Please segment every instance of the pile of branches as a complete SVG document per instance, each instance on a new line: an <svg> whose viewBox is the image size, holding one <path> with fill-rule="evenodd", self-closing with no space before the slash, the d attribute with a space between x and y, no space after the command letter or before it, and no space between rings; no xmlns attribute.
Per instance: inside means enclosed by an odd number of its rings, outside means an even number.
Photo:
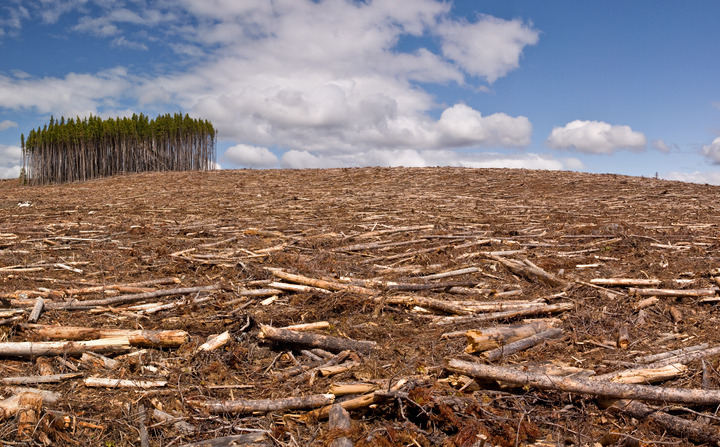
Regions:
<svg viewBox="0 0 720 447"><path fill-rule="evenodd" d="M23 180L33 184L64 183L133 172L203 170L213 169L216 157L216 130L209 121L190 117L179 113L160 115L152 120L142 113L127 117L104 120L97 116L70 118L66 121L64 116L58 122L52 116L48 125L29 132L27 139L21 134L21 143L23 154Z"/></svg>

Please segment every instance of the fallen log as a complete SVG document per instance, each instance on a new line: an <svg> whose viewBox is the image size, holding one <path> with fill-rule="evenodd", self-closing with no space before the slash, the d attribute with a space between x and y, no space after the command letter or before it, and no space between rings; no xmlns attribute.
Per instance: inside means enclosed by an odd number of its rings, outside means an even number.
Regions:
<svg viewBox="0 0 720 447"><path fill-rule="evenodd" d="M209 337L208 340L197 348L197 352L210 352L220 348L228 344L231 340L231 336L229 331L224 331L226 332Z"/></svg>
<svg viewBox="0 0 720 447"><path fill-rule="evenodd" d="M420 277L420 279L425 280L430 280L441 279L449 277L458 276L467 274L476 273L481 271L481 269L477 267L469 267L466 268L445 272L428 275Z"/></svg>
<svg viewBox="0 0 720 447"><path fill-rule="evenodd" d="M84 340L94 338L103 338L126 337L132 346L145 347L177 347L189 341L189 334L181 330L165 330L161 331L145 330L135 330L100 328L64 326L57 326L30 324L20 324L22 330L41 338L55 340Z"/></svg>
<svg viewBox="0 0 720 447"><path fill-rule="evenodd" d="M647 296L666 297L673 297L677 298L686 297L700 297L715 296L720 289L716 287L712 288L700 289L667 289L645 288L628 288L628 294L640 297Z"/></svg>
<svg viewBox="0 0 720 447"><path fill-rule="evenodd" d="M687 439L697 443L715 445L720 445L720 433L717 429L717 427L695 421L688 420L677 416L671 415L662 411L639 402L628 400L620 400L613 403L609 408L610 410L627 414L640 420L651 420L670 433L676 436Z"/></svg>
<svg viewBox="0 0 720 447"><path fill-rule="evenodd" d="M537 306L531 306L520 309L476 315L457 316L443 317L433 322L433 324L442 325L469 323L477 323L487 321L493 321L545 314L550 314L563 312L572 309L575 305L572 303L560 303L547 305L539 303Z"/></svg>
<svg viewBox="0 0 720 447"><path fill-rule="evenodd" d="M376 345L375 341L356 340L310 333L299 332L277 328L261 324L259 336L267 340L305 347L324 349L336 353L346 350L353 350L367 355Z"/></svg>
<svg viewBox="0 0 720 447"><path fill-rule="evenodd" d="M475 378L495 380L525 386L529 386L547 390L552 390L597 396L618 399L629 399L670 403L681 403L697 405L720 405L720 391L716 390L665 388L655 386L630 384L592 380L573 379L568 377L556 377L522 371L512 368L480 364L454 359L449 362L447 369L452 372L461 373Z"/></svg>
<svg viewBox="0 0 720 447"><path fill-rule="evenodd" d="M696 351L705 350L709 348L709 345L706 343L702 343L702 344L665 352L638 357L634 358L635 362L643 364L657 361Z"/></svg>
<svg viewBox="0 0 720 447"><path fill-rule="evenodd" d="M532 280L538 279L543 282L551 286L566 286L566 282L547 272L530 261L526 259L520 261L506 258L492 254L486 254L485 256L502 264L514 273L525 277Z"/></svg>
<svg viewBox="0 0 720 447"><path fill-rule="evenodd" d="M61 303L55 302L46 303L44 308L52 310L82 310L94 307L133 303L134 302L145 301L172 295L183 295L215 291L223 288L219 283L214 285L161 290L150 292L118 296L95 300L74 301Z"/></svg>
<svg viewBox="0 0 720 447"><path fill-rule="evenodd" d="M590 280L590 283L601 286L628 287L656 287L660 285L662 281L658 279L650 279L620 278L595 278Z"/></svg>
<svg viewBox="0 0 720 447"><path fill-rule="evenodd" d="M250 447L272 447L277 444L268 439L268 434L264 431L256 432L226 436L181 445L178 447L233 447L237 446Z"/></svg>
<svg viewBox="0 0 720 447"><path fill-rule="evenodd" d="M541 320L525 324L508 325L504 325L475 330L469 330L463 333L466 335L468 345L464 352L471 353L480 352L494 349L512 342L531 336L549 328L552 326L551 322Z"/></svg>
<svg viewBox="0 0 720 447"><path fill-rule="evenodd" d="M639 368L628 370L614 372L592 377L592 380L607 381L631 384L646 384L660 382L676 378L687 372L688 368L682 364L678 363L656 368Z"/></svg>
<svg viewBox="0 0 720 447"><path fill-rule="evenodd" d="M362 287L319 279L312 278L305 276L296 274L292 274L276 268L268 268L269 271L278 278L291 282L333 291L343 291L367 295L373 295L377 293L376 291Z"/></svg>
<svg viewBox="0 0 720 447"><path fill-rule="evenodd" d="M554 339L560 337L563 331L559 328L550 328L527 337L485 352L484 355L489 361L493 361L505 356L511 355L536 345L544 341Z"/></svg>
<svg viewBox="0 0 720 447"><path fill-rule="evenodd" d="M266 413L276 411L285 411L310 409L324 406L333 403L335 396L331 394L321 394L298 397L271 399L247 400L246 399L219 401L189 401L190 405L208 412L211 414L237 414Z"/></svg>
<svg viewBox="0 0 720 447"><path fill-rule="evenodd" d="M109 378L89 377L84 380L85 387L123 388L140 388L144 389L158 387L163 387L167 385L167 380L139 380L127 379Z"/></svg>
<svg viewBox="0 0 720 447"><path fill-rule="evenodd" d="M96 340L84 341L54 342L6 342L0 343L0 357L33 357L49 355L79 355L87 351L104 353L117 352L122 352L130 349L131 345L127 336L117 336L110 338L104 338Z"/></svg>
<svg viewBox="0 0 720 447"><path fill-rule="evenodd" d="M26 384L53 383L61 382L61 381L78 377L82 377L83 373L70 373L35 376L26 376L8 377L0 378L0 383L7 384L21 385Z"/></svg>

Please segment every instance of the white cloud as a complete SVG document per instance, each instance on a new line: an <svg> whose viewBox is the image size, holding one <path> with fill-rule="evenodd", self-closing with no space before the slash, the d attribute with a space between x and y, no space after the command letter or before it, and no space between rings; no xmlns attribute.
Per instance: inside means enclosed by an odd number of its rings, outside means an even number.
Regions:
<svg viewBox="0 0 720 447"><path fill-rule="evenodd" d="M0 131L6 130L10 128L17 127L18 123L13 121L7 120L2 120L4 121L0 121Z"/></svg>
<svg viewBox="0 0 720 447"><path fill-rule="evenodd" d="M20 79L0 75L0 107L11 109L34 109L43 114L53 113L59 115L70 116L96 114L100 107L115 107L131 84L125 69L121 68L116 68L93 74L85 74L69 73L63 78L50 77L42 78L24 78Z"/></svg>
<svg viewBox="0 0 720 447"><path fill-rule="evenodd" d="M655 139L657 140L653 140L652 144L655 149L665 154L668 154L671 150L670 146L669 146L661 139Z"/></svg>
<svg viewBox="0 0 720 447"><path fill-rule="evenodd" d="M241 144L238 144L227 149L222 158L223 161L234 165L251 168L269 168L278 166L279 160L274 154L264 147L259 147Z"/></svg>
<svg viewBox="0 0 720 447"><path fill-rule="evenodd" d="M561 170L578 170L586 168L582 162L575 158L569 158L557 159L551 156L532 153L506 154L491 152L468 152L449 150L382 149L375 149L367 151L348 154L334 154L324 153L316 154L305 151L290 150L282 156L281 163L282 167L303 169L308 168L328 168L344 166L424 167L439 166L447 166L481 168L511 168Z"/></svg>
<svg viewBox="0 0 720 447"><path fill-rule="evenodd" d="M232 150L226 159L266 165L276 162L261 148L276 147L287 151L279 164L298 166L316 163L335 166L345 163L375 162L387 165L429 163L434 157L428 152L457 148L521 147L530 143L532 125L526 117L496 113L486 114L465 104L439 105L422 83L466 85L467 77L484 77L491 83L518 67L523 49L538 41L538 32L525 22L481 16L471 23L450 17L451 3L434 0L353 2L342 0L305 1L225 0L158 2L141 9L142 1L96 1L93 8L85 7L83 0L68 0L82 15L73 30L109 38L110 45L147 50L146 41L137 40L137 27L154 27L156 44L165 44L184 58L177 71L161 75L130 75L122 69L46 78L0 76L0 108L33 109L43 114L68 115L106 114L110 111L129 109L177 108L212 121L223 139L255 148L244 155L257 157L245 160ZM438 54L431 46L401 52L396 45L405 35L439 40L441 50ZM46 20L56 20L66 9L59 9ZM439 119L433 118L440 107L444 108Z"/></svg>
<svg viewBox="0 0 720 447"><path fill-rule="evenodd" d="M713 162L713 164L720 164L720 137L716 137L709 145L702 145L702 154Z"/></svg>
<svg viewBox="0 0 720 447"><path fill-rule="evenodd" d="M611 154L622 149L637 151L644 150L648 140L643 133L634 131L629 126L621 125L613 125L599 121L589 121L575 120L562 127L554 127L546 142L548 146L554 149L568 149L573 148L580 152L592 154Z"/></svg>
<svg viewBox="0 0 720 447"><path fill-rule="evenodd" d="M442 38L441 43L443 54L455 61L469 74L486 78L488 82L492 83L518 67L521 54L525 46L537 44L539 37L539 33L518 19L509 21L482 14L475 23L452 21L444 21L438 26L436 31Z"/></svg>
<svg viewBox="0 0 720 447"><path fill-rule="evenodd" d="M21 148L18 146L0 144L0 178L15 178L19 176L21 165L22 155Z"/></svg>
<svg viewBox="0 0 720 447"><path fill-rule="evenodd" d="M662 175L662 179L670 180L694 183L720 185L720 172L699 172L687 173L674 171Z"/></svg>
<svg viewBox="0 0 720 447"><path fill-rule="evenodd" d="M498 113L485 117L479 112L463 104L457 104L443 111L438 124L441 134L441 145L450 147L489 146L501 146L505 147L518 146L524 146L530 144L532 128L530 121L525 117L511 117L503 113Z"/></svg>

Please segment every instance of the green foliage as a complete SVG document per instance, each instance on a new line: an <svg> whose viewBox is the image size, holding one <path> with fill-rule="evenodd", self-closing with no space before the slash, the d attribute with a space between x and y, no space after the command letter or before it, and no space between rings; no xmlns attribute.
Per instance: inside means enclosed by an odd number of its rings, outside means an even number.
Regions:
<svg viewBox="0 0 720 447"><path fill-rule="evenodd" d="M212 170L215 164L217 131L209 121L190 117L179 113L160 115L152 120L142 113L131 117L102 119L97 116L69 118L61 117L58 122L52 115L48 125L29 132L26 138L21 136L25 172L30 183L39 184L87 180L93 178L133 172L153 171Z"/></svg>

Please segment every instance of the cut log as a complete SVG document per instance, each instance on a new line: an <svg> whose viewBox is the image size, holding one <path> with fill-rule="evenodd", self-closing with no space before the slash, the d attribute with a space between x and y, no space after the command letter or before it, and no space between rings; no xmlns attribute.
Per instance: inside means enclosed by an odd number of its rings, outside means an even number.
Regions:
<svg viewBox="0 0 720 447"><path fill-rule="evenodd" d="M629 294L639 297L645 296L668 297L674 297L678 298L685 297L700 297L715 296L719 290L718 288L696 289L667 289L645 288L629 288L628 290Z"/></svg>
<svg viewBox="0 0 720 447"><path fill-rule="evenodd" d="M197 348L197 352L210 352L218 349L228 344L231 340L231 336L229 331L226 331L221 334L219 334L209 337L208 340Z"/></svg>
<svg viewBox="0 0 720 447"><path fill-rule="evenodd" d="M18 415L18 424L24 423L29 421L28 417L33 417L30 413L23 415L23 412L28 412L32 410L39 411L40 407L43 403L51 403L52 395L48 394L37 393L32 391L22 391L0 402L0 421ZM34 429L37 419L32 424L31 430ZM20 419L26 419L24 422ZM26 430L28 427L24 427Z"/></svg>
<svg viewBox="0 0 720 447"><path fill-rule="evenodd" d="M224 414L228 413L237 414L266 413L276 411L285 411L311 409L324 406L333 403L335 396L331 394L320 394L298 397L271 399L247 400L246 399L219 401L190 401L189 403L193 406L204 410L212 414Z"/></svg>
<svg viewBox="0 0 720 447"><path fill-rule="evenodd" d="M308 333L304 333L283 329L275 328L261 324L260 337L271 341L285 343L298 346L323 349L337 353L346 350L353 350L367 355L376 345L375 341L356 340L330 336Z"/></svg>
<svg viewBox="0 0 720 447"><path fill-rule="evenodd" d="M7 384L12 384L16 385L29 384L52 383L62 382L61 381L78 377L82 377L83 373L66 373L64 374L58 374L43 376L28 376L8 377L0 378L0 383Z"/></svg>
<svg viewBox="0 0 720 447"><path fill-rule="evenodd" d="M542 304L514 310L477 315L458 316L444 317L433 322L433 324L440 325L471 323L476 323L486 321L493 321L545 314L550 314L563 312L572 309L575 305L572 303L558 303L548 305Z"/></svg>
<svg viewBox="0 0 720 447"><path fill-rule="evenodd" d="M143 389L159 387L163 387L167 385L167 380L137 380L127 379L107 378L90 377L83 380L86 387L122 388L141 388Z"/></svg>
<svg viewBox="0 0 720 447"><path fill-rule="evenodd" d="M187 332L180 330L166 330L162 331L144 330L135 330L100 328L64 326L54 326L42 325L24 324L19 327L25 331L43 339L68 340L84 340L92 338L97 338L126 337L132 346L145 347L177 347L189 341L189 336Z"/></svg>
<svg viewBox="0 0 720 447"><path fill-rule="evenodd" d="M353 384L332 384L329 389L328 392L337 396L352 394L363 394L371 392L379 389L379 385L374 383L357 383Z"/></svg>
<svg viewBox="0 0 720 447"><path fill-rule="evenodd" d="M44 300L41 298L37 298L37 299L29 317L28 316L28 321L31 323L36 323L39 319L41 315L44 308Z"/></svg>
<svg viewBox="0 0 720 447"><path fill-rule="evenodd" d="M284 283L280 282L271 282L268 286L275 289L282 291L286 291L302 293L310 293L329 294L334 293L330 290L326 289L307 285L297 284Z"/></svg>
<svg viewBox="0 0 720 447"><path fill-rule="evenodd" d="M658 279L646 279L624 278L597 278L589 280L591 284L603 286L628 287L656 287L660 285L662 281Z"/></svg>
<svg viewBox="0 0 720 447"><path fill-rule="evenodd" d="M522 261L519 261L498 256L492 254L488 254L485 256L502 264L514 273L525 277L532 280L539 280L551 286L558 287L566 286L566 282L549 273L526 259Z"/></svg>
<svg viewBox="0 0 720 447"><path fill-rule="evenodd" d="M499 358L516 353L534 346L544 341L554 339L560 337L563 331L559 328L550 328L530 336L513 342L489 351L485 351L484 355L489 361L493 361Z"/></svg>
<svg viewBox="0 0 720 447"><path fill-rule="evenodd" d="M110 369L115 369L119 367L121 362L96 353L84 352L80 358L80 362L91 367L96 367Z"/></svg>
<svg viewBox="0 0 720 447"><path fill-rule="evenodd" d="M176 417L170 414L158 409L153 409L152 413L152 417L156 420L164 423L168 423L172 424L174 429L183 434L190 434L196 432L197 428L189 423L185 422L184 418Z"/></svg>
<svg viewBox="0 0 720 447"><path fill-rule="evenodd" d="M93 300L74 301L61 303L55 302L45 304L46 309L57 310L77 310L86 309L94 307L133 303L133 302L146 301L167 296L176 295L184 295L216 291L223 287L219 284L214 285L160 290L152 292L117 296L103 299Z"/></svg>
<svg viewBox="0 0 720 447"><path fill-rule="evenodd" d="M481 269L477 267L470 267L446 272L445 272L428 275L422 277L419 279L428 280L442 279L444 278L463 275L467 274L476 273L481 271Z"/></svg>
<svg viewBox="0 0 720 447"><path fill-rule="evenodd" d="M18 399L17 418L18 434L21 439L27 439L31 438L39 419L43 402L43 397L35 393L30 392L26 392L19 395Z"/></svg>
<svg viewBox="0 0 720 447"><path fill-rule="evenodd" d="M511 368L479 364L454 359L449 362L447 370L464 374L481 379L487 379L550 390L620 399L630 399L671 403L680 403L696 405L720 405L720 391L716 390L665 388L648 385L640 385L590 380L574 379L566 377L554 377L522 371Z"/></svg>
<svg viewBox="0 0 720 447"><path fill-rule="evenodd" d="M373 295L377 293L376 291L362 287L319 279L312 278L301 275L288 273L282 270L272 268L274 269L268 269L278 278L291 282L334 291L343 291L367 295Z"/></svg>
<svg viewBox="0 0 720 447"><path fill-rule="evenodd" d="M318 321L318 322L298 324L294 325L286 326L279 329L299 331L305 331L321 329L326 329L330 327L330 323L326 321Z"/></svg>
<svg viewBox="0 0 720 447"><path fill-rule="evenodd" d="M661 360L692 352L697 351L708 349L709 344L703 342L702 344L679 349L660 353L654 354L634 358L635 362L644 364Z"/></svg>
<svg viewBox="0 0 720 447"><path fill-rule="evenodd" d="M639 368L615 372L592 377L592 380L608 381L631 384L646 384L655 383L677 378L686 373L688 369L685 365L678 363L656 368Z"/></svg>
<svg viewBox="0 0 720 447"><path fill-rule="evenodd" d="M464 352L471 353L480 352L494 349L507 344L536 334L551 327L551 323L547 321L539 321L526 324L504 325L475 330L469 330L463 333L466 335L468 345Z"/></svg>
<svg viewBox="0 0 720 447"><path fill-rule="evenodd" d="M628 414L640 420L651 420L670 433L681 438L687 439L696 443L714 445L720 445L720 433L717 429L717 427L695 421L688 420L677 416L671 415L662 411L639 402L627 400L620 400L613 403L610 407L611 410Z"/></svg>
<svg viewBox="0 0 720 447"><path fill-rule="evenodd" d="M0 343L0 357L32 357L50 355L79 355L86 351L106 353L115 352L122 352L130 349L131 345L127 336L118 336L110 338L105 338L96 340L84 341L54 342L8 342Z"/></svg>

